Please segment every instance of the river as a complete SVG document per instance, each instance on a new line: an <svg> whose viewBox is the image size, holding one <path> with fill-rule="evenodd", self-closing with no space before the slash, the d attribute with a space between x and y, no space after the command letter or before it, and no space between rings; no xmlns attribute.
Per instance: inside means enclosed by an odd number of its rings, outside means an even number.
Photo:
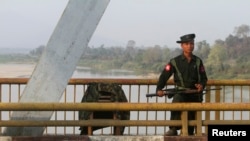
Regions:
<svg viewBox="0 0 250 141"><path fill-rule="evenodd" d="M72 78L138 78L142 76L135 75L134 71L118 69L113 69L101 72L100 71L96 71L88 67L83 67L77 66L75 70L72 75ZM35 64L21 64L10 63L6 64L0 64L0 77L3 78L29 78L32 74L33 71L35 67Z"/></svg>

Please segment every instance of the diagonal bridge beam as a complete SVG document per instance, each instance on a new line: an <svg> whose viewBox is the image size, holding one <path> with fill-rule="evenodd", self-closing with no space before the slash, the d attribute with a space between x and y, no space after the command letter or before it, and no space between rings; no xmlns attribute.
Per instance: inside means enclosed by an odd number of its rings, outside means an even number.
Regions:
<svg viewBox="0 0 250 141"><path fill-rule="evenodd" d="M85 47L87 47L88 43L109 3L110 0L69 0L69 1L57 25L49 40L45 49L28 82L22 94L19 102L21 103L34 102L38 103L49 102L59 102L64 91L70 79L83 52ZM45 111L14 111L11 116L10 120L49 120L53 114L53 112ZM4 131L4 135L13 136L40 136L43 134L45 127L6 127Z"/></svg>

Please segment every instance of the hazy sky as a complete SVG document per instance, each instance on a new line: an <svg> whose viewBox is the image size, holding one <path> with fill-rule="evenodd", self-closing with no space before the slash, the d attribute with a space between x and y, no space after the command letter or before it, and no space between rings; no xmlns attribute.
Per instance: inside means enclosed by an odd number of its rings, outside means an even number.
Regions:
<svg viewBox="0 0 250 141"><path fill-rule="evenodd" d="M99 46L103 44L106 46L126 46L128 40L132 40L136 41L136 46L152 46L156 45L172 47L176 47L180 46L176 42L181 35L188 33L196 33L197 36L196 41L206 40L208 43L213 44L216 39L220 39L224 40L228 35L234 33L234 28L242 25L243 24L250 25L250 0L111 0L89 44L91 46ZM24 48L36 48L41 45L46 45L69 0L0 0L0 48L15 48L19 47Z"/></svg>

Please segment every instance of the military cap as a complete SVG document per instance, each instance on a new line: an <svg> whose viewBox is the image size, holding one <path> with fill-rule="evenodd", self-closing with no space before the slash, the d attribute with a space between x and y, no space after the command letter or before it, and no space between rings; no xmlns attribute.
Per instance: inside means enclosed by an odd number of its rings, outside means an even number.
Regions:
<svg viewBox="0 0 250 141"><path fill-rule="evenodd" d="M187 34L185 35L184 35L180 37L180 41L175 41L178 43L183 43L188 42L194 40L195 36L195 34Z"/></svg>

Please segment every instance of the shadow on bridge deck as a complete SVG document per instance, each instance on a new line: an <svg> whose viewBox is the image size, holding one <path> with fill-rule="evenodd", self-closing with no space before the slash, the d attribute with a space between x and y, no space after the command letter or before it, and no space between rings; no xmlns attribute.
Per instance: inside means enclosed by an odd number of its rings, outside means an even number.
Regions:
<svg viewBox="0 0 250 141"><path fill-rule="evenodd" d="M0 141L207 141L207 137L206 135L202 136L185 136L187 137L181 136L153 136L155 135L149 136L150 135L144 136L136 136L138 135L130 136L125 136L127 135L121 136L103 135L101 136L97 135L93 136L89 136L73 135L48 135L44 136L33 137L23 136L14 136L16 137L2 136L0 137Z"/></svg>

